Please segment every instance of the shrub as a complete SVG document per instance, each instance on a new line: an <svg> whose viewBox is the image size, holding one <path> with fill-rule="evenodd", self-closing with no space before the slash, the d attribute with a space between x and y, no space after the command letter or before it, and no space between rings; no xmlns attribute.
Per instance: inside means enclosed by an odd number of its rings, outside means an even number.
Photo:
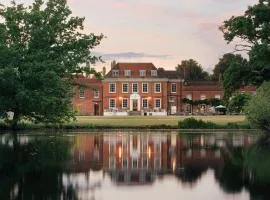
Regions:
<svg viewBox="0 0 270 200"><path fill-rule="evenodd" d="M182 129L214 129L219 127L214 123L212 122L205 122L201 120L196 120L196 119L192 117L193 118L188 118L178 122L178 127Z"/></svg>

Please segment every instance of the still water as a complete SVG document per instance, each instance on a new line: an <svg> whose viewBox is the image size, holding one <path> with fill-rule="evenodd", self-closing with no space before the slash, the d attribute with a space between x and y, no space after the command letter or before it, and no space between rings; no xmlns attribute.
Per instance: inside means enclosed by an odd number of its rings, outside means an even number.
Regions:
<svg viewBox="0 0 270 200"><path fill-rule="evenodd" d="M24 200L37 199L78 199L101 200L139 200L150 199L154 200L205 199L243 200L252 199L270 199L270 149L269 140L253 133L229 133L225 132L205 133L147 132L131 132L120 131L116 132L48 134L0 134L0 199L20 199Z"/></svg>

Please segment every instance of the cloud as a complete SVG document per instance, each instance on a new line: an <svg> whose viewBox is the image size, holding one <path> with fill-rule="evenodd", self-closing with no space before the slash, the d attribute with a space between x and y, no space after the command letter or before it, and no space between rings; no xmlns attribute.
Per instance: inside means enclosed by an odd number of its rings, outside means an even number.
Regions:
<svg viewBox="0 0 270 200"><path fill-rule="evenodd" d="M95 55L100 56L105 61L117 59L131 59L148 58L162 58L164 59L170 57L170 55L152 54L143 53L131 52L112 53L105 53L95 52Z"/></svg>

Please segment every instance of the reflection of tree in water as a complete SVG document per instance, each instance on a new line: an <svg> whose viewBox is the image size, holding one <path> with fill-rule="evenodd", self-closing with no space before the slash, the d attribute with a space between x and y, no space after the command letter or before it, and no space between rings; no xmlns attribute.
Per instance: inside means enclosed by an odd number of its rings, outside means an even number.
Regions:
<svg viewBox="0 0 270 200"><path fill-rule="evenodd" d="M64 187L61 178L63 173L62 168L70 159L70 142L62 138L52 137L54 138L46 137L39 140L35 139L26 144L19 144L17 135L13 135L13 145L10 146L6 145L0 145L0 199L60 199L61 197L65 199L77 199L76 192L72 187Z"/></svg>
<svg viewBox="0 0 270 200"><path fill-rule="evenodd" d="M251 199L270 199L270 143L269 138L262 138L255 144L249 148L245 149L237 149L229 150L224 156L224 165L220 173L216 173L216 178L224 191L231 193L240 192L243 188L247 189L250 193Z"/></svg>
<svg viewBox="0 0 270 200"><path fill-rule="evenodd" d="M182 182L185 183L193 184L196 183L207 170L209 168L206 166L188 166L188 165L184 167L182 171L176 172L176 176L181 179Z"/></svg>

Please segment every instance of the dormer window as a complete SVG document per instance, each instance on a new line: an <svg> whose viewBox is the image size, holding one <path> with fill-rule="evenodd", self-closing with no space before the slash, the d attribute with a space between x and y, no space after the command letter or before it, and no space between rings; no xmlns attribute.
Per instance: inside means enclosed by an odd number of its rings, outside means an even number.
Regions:
<svg viewBox="0 0 270 200"><path fill-rule="evenodd" d="M145 77L146 75L146 70L140 70L140 77Z"/></svg>
<svg viewBox="0 0 270 200"><path fill-rule="evenodd" d="M119 75L119 70L112 70L112 73L113 77L118 77Z"/></svg>
<svg viewBox="0 0 270 200"><path fill-rule="evenodd" d="M157 76L157 70L151 70L151 76L154 76L152 77Z"/></svg>
<svg viewBox="0 0 270 200"><path fill-rule="evenodd" d="M125 76L131 76L131 70L125 70L124 73Z"/></svg>

